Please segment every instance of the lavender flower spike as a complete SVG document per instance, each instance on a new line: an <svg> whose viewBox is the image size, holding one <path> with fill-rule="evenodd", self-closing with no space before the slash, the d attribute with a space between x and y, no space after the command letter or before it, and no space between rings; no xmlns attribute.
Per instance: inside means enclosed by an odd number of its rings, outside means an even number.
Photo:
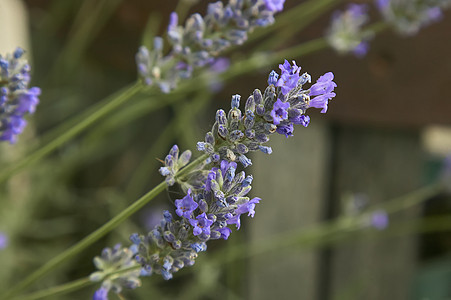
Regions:
<svg viewBox="0 0 451 300"><path fill-rule="evenodd" d="M9 141L12 145L17 141L17 137L24 129L26 125L25 116L28 114L33 114L39 101L38 97L42 91L36 87L29 88L30 76L30 67L27 61L23 58L24 50L18 47L14 52L5 56L0 55L0 141Z"/></svg>
<svg viewBox="0 0 451 300"><path fill-rule="evenodd" d="M423 27L440 20L442 17L442 10L450 6L451 1L447 0L416 1L408 0L375 0L376 5L386 21L392 25L400 34L407 35L414 35Z"/></svg>
<svg viewBox="0 0 451 300"><path fill-rule="evenodd" d="M269 140L269 136L276 132L289 137L293 135L294 125L309 126L310 118L305 113L309 107L321 108L324 114L327 110L329 100L336 96L333 89L337 86L333 80L334 76L331 71L322 76L309 88L303 87L311 82L311 76L307 73L300 75L301 67L297 66L295 60L290 63L286 60L279 67L281 71L281 76L273 70L269 75L267 87L263 93L257 89L247 98L244 107L244 111L239 110L238 95L232 97L231 108L227 114L222 110L218 110L215 123L207 134L204 142L198 142L198 150L209 154L212 161L226 160L231 161L239 161L245 168L252 163L246 156L248 152L259 150L268 154L273 151L265 145Z"/></svg>
<svg viewBox="0 0 451 300"><path fill-rule="evenodd" d="M367 14L368 10L368 6L364 4L349 4L347 8L344 12L338 11L333 14L331 25L327 34L327 40L334 49L340 53L352 52L358 57L362 57L368 52L368 41L373 37L373 33L367 30L363 30L362 27L368 22L369 18Z"/></svg>
<svg viewBox="0 0 451 300"><path fill-rule="evenodd" d="M94 263L98 270L90 275L90 280L95 282L102 281L102 287L96 291L93 297L94 300L104 300L109 298L107 296L110 290L116 293L120 293L123 288L134 289L140 286L141 282L139 276L148 274L139 269L139 265L133 258L137 251L136 247L124 248L118 243L114 248L105 248L102 252L101 256L96 256L94 259ZM130 268L135 266L138 267L137 269L112 275L110 273Z"/></svg>
<svg viewBox="0 0 451 300"><path fill-rule="evenodd" d="M197 69L214 65L221 52L234 45L241 45L246 41L248 36L255 28L268 26L274 22L274 14L283 9L284 0L239 0L229 0L227 5L220 1L208 4L207 15L193 14L187 19L184 26L180 25L177 14L171 13L167 32L171 48L167 56L163 56L161 38L156 38L159 42L154 45L154 49L150 50L142 46L136 56L138 73L144 83L148 85L158 85L161 90L166 93L175 88L181 79L190 78L193 72Z"/></svg>
<svg viewBox="0 0 451 300"><path fill-rule="evenodd" d="M269 141L269 136L277 132L289 136L293 135L294 124L307 126L310 119L305 113L308 108L319 106L324 109L324 104L315 104L325 97L326 109L328 99L335 95L333 91L336 85L333 81L333 74L329 72L322 76L309 88L304 88L304 84L310 84L310 75L305 73L300 76L300 68L293 62L286 61L279 66L282 74L281 79L277 80L278 75L274 70L263 93L258 88L243 102L240 95L233 95L228 113L223 110L218 110L211 131L207 132L204 141L197 143L198 150L207 153L209 157L200 168L183 176L188 178L197 176L199 184L190 186L184 198L175 200L175 210L177 217L173 218L169 211L165 211L159 224L145 235L133 234L129 237L133 244L129 249L136 249L135 260L146 274L159 274L166 280L172 279L174 273L183 268L194 264L199 252L206 251L208 240L221 239L228 239L232 231L229 226L235 224L238 230L241 225L241 216L245 214L254 218L256 205L261 201L256 197L251 199L247 196L252 187L253 176L239 170L251 165L250 159L246 156L248 152L257 151L270 154L273 150L264 144ZM178 157L178 147L173 147L166 158L165 165L160 171L164 176L171 176ZM210 13L216 16L221 3L210 7ZM104 290L99 290L98 294L102 297ZM242 2L238 1L234 4L239 6ZM239 108L244 102L244 110ZM177 181L183 186L185 182ZM239 167L237 161L241 163Z"/></svg>

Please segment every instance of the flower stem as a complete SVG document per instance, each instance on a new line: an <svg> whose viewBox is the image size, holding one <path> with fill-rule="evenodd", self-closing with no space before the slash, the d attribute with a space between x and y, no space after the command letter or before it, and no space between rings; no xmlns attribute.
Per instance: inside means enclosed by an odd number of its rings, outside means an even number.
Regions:
<svg viewBox="0 0 451 300"><path fill-rule="evenodd" d="M57 286L30 294L13 298L13 300L32 300L45 299L51 296L63 295L83 288L92 285L96 282L91 282L87 276L86 278L82 278L62 285Z"/></svg>
<svg viewBox="0 0 451 300"><path fill-rule="evenodd" d="M103 117L137 94L142 88L141 83L137 83L101 101L101 105L97 105L95 110L89 109L90 113L83 118L79 118L77 115L73 118L79 121L75 123L72 119L58 127L61 128L65 128L66 130L39 148L35 150L17 162L6 168L0 172L0 183L3 182L26 167L35 163L48 155L62 145L82 132L99 119ZM71 124L70 128L67 124Z"/></svg>

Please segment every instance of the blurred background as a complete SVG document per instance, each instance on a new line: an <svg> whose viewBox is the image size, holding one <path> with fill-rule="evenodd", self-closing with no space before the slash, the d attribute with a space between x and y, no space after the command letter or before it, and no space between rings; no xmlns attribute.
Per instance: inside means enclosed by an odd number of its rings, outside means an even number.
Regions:
<svg viewBox="0 0 451 300"><path fill-rule="evenodd" d="M403 37L390 30L381 31L371 42L369 53L363 58L338 54L328 47L312 53L300 51L294 58L314 79L328 71L334 71L337 97L331 101L327 115L309 109L312 124L307 128L296 128L294 137L274 136L271 142L274 154L255 153L250 172L255 176L251 196L263 198L253 219L246 218L240 231L233 234L228 241L212 241L193 267L183 269L167 282L156 276L144 279L142 288L123 292L123 299L369 299L451 299L451 197L437 188L421 193L411 193L440 181L445 157L451 153L451 99L446 90L451 84L451 14L448 10L442 20L423 29L415 36ZM231 95L238 93L245 99L256 88L265 89L268 73L279 65L265 66L262 61L249 69L223 76L213 74L208 80L192 78L194 87L169 94L141 93L40 162L13 176L0 189L0 229L8 238L0 252L0 290L4 290L102 225L162 180L157 170L171 146L176 142L182 150L191 149L198 156L195 145L212 126L216 109L229 107ZM41 102L26 131L16 145L0 144L1 165L5 166L24 157L30 148L47 141L58 134L53 128L136 80L135 53L140 45L165 32L170 12L177 10L181 18L196 11L204 15L208 1L83 0L0 0L0 50L3 55L19 46L25 48L33 70L32 85L42 88ZM346 7L346 1L327 1L327 5L304 18L287 18L281 13L275 17L284 21L277 29L263 28L251 33L249 42L226 53L232 66L265 55L274 55L325 35L333 10ZM92 260L105 247L119 243L128 244L128 236L134 232L144 233L160 220L162 211L173 207L172 200L183 197L176 189L170 189L94 245L35 284L30 291L43 289L87 276L95 270ZM47 299L90 299L98 286L93 285L78 291ZM293 10L309 1L286 0L285 11ZM372 21L377 22L381 18L373 8ZM151 97L157 97L159 105L148 105ZM371 207L380 208L364 217ZM359 224L348 221L361 216ZM112 294L109 299L121 299Z"/></svg>

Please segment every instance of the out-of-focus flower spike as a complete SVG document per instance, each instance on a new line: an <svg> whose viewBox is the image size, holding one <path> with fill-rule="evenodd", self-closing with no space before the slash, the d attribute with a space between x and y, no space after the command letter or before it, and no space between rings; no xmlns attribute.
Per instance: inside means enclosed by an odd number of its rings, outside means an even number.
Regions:
<svg viewBox="0 0 451 300"><path fill-rule="evenodd" d="M8 54L4 56L0 55L0 141L7 141L13 144L17 141L17 135L23 132L26 125L25 116L34 113L39 102L39 97L41 90L37 87L33 87L29 88L30 76L30 67L26 59L22 58L25 51L21 48L17 48L12 54Z"/></svg>

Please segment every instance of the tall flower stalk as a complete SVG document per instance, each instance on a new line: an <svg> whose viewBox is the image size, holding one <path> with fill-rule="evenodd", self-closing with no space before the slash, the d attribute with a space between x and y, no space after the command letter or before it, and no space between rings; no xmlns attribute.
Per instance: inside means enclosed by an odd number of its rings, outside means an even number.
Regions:
<svg viewBox="0 0 451 300"><path fill-rule="evenodd" d="M253 218L255 214L255 208L261 199L247 197L252 187L253 176L239 170L238 161L244 169L253 163L245 154L254 151L260 151L266 154L272 154L272 149L265 145L269 140L270 135L277 133L288 137L293 135L294 125L308 126L310 118L305 114L310 107L321 108L322 113L327 112L329 100L335 97L334 89L337 85L333 81L333 73L329 72L318 78L316 82L308 88L304 87L311 82L311 76L307 73L300 74L301 69L294 60L291 65L287 60L279 65L280 73L273 71L269 74L267 87L263 93L257 89L246 99L243 113L240 108L241 95L232 95L231 108L227 113L221 109L217 111L213 128L206 134L205 141L197 143L198 150L206 153L209 157L181 177L177 170L187 164L191 156L191 152L185 150L180 156L178 147L174 146L164 160L164 166L160 168L160 173L166 177L165 181L170 187L177 182L186 194L183 198L175 200L175 217L170 211L165 211L160 224L146 234L133 234L129 237L133 245L123 248L115 248L114 253L134 253L134 258L141 267L140 275L160 274L166 280L173 278L173 274L183 268L194 264L199 252L205 251L209 240L222 239L227 240L232 232L232 225L239 229L241 225L241 216L246 214ZM137 273L133 271L122 275L113 284L109 278L94 295L94 300L105 300L110 290L117 293L124 288L134 288L138 286L136 277ZM103 255L95 259L96 266L103 270L105 265L110 266L113 262L116 269L130 267L129 254L125 260L119 260L110 255ZM109 247L103 251L110 254ZM92 276L96 281L100 276Z"/></svg>

